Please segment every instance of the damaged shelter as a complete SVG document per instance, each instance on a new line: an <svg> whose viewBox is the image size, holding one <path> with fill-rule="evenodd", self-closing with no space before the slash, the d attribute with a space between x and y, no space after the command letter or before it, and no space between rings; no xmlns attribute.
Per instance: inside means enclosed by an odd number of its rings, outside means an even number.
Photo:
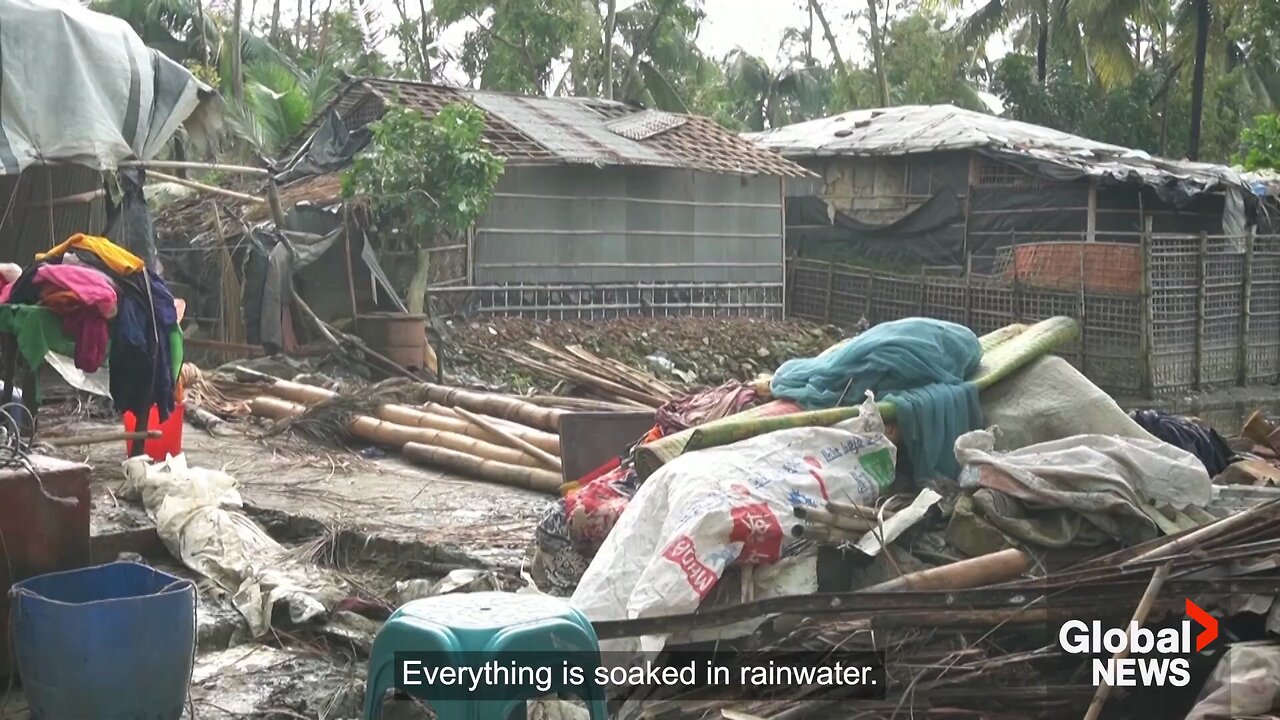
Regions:
<svg viewBox="0 0 1280 720"><path fill-rule="evenodd" d="M1270 231L1261 200L1239 174L1224 166L1156 158L1142 151L1106 144L1047 128L945 105L859 110L749 135L755 142L801 164L823 177L821 183L794 183L787 195L787 236L790 256L883 259L930 266L965 266L967 257L993 256L1003 247L1029 245L1020 252L1040 266L1074 259L1082 253L1060 244L1069 241L1128 245L1130 250L1107 248L1085 253L1085 261L1099 267L1127 262L1130 285L1137 281L1136 246L1143 231L1239 236L1257 224Z"/></svg>
<svg viewBox="0 0 1280 720"><path fill-rule="evenodd" d="M361 209L343 203L340 174L370 141L369 123L378 119L390 103L401 103L430 116L452 102L473 102L486 113L484 140L506 166L487 211L463 239L440 239L427 250L432 255L427 287L433 292L494 290L480 304L504 303L504 287L564 288L568 284L583 290L570 301L561 295L551 302L600 301L605 288L675 285L710 301L725 286L761 292L758 307L781 311L783 267L783 179L808 176L804 168L746 141L705 118L664 113L599 99L533 97L395 80L363 78L351 80L285 151L291 155L275 178L282 206L307 227L289 227L292 242L316 242L319 264L280 271L288 253L271 245L271 213L264 199L248 196L232 202L203 197L166 208L159 234L176 256L189 247L232 256L205 263L208 254L192 253L176 274L198 288L195 314L219 329L220 341L294 347L275 317L273 297L288 297L275 278L292 277L304 299L322 320L403 308L395 293L406 287L414 265L408 255L380 248L377 233ZM518 292L514 301L540 303L543 298ZM234 330L243 295L243 336ZM329 292L351 284L351 292Z"/></svg>
<svg viewBox="0 0 1280 720"><path fill-rule="evenodd" d="M124 20L53 0L13 0L0 5L0 167L0 192L6 210L0 224L0 261L26 263L37 252L52 247L77 232L106 236L150 263L154 257L154 236L143 190L144 174L135 162L155 158L180 128L195 142L204 138L219 121L217 95L179 64L145 45ZM76 53L57 50L76 46Z"/></svg>
<svg viewBox="0 0 1280 720"><path fill-rule="evenodd" d="M316 134L298 146L307 148L332 135L324 127L335 114L352 132L379 118L389 103L400 103L430 116L452 102L472 102L486 113L485 140L506 165L490 206L459 253L465 253L466 283L475 285L648 282L661 283L782 282L782 179L807 176L804 169L744 140L706 118L663 112L596 98L538 97L386 79L353 79L311 123ZM323 175L304 182L327 183Z"/></svg>

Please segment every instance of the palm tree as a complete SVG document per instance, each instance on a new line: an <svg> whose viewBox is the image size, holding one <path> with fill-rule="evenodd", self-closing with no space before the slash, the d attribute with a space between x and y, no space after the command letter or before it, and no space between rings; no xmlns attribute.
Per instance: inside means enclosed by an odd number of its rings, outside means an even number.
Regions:
<svg viewBox="0 0 1280 720"><path fill-rule="evenodd" d="M816 116L822 113L825 107L822 90L825 85L824 69L814 65L789 66L776 71L770 68L763 59L737 49L725 59L725 85L730 93L731 115L749 129L757 131L777 127Z"/></svg>
<svg viewBox="0 0 1280 720"><path fill-rule="evenodd" d="M1015 39L1017 45L1028 47L1034 44L1038 82L1044 83L1047 77L1049 46L1052 28L1054 35L1076 33L1066 21L1068 0L988 0L985 4L961 20L953 30L956 42L962 48L977 48L993 35L1011 28L1018 28ZM955 9L961 7L963 0L926 0L926 6L935 8L941 5Z"/></svg>

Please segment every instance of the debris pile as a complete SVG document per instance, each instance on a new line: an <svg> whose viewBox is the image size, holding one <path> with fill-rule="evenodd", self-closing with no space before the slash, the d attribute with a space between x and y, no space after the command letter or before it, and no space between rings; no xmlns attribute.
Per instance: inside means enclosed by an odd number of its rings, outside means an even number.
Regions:
<svg viewBox="0 0 1280 720"><path fill-rule="evenodd" d="M538 359L540 353L524 351L527 341L536 341L556 349L576 345L599 357L623 363L628 367L653 374L668 384L714 386L732 379L749 380L761 373L768 373L788 359L815 355L849 334L835 327L798 320L773 321L747 318L660 318L622 317L603 321L542 321L512 318L493 318L468 322L456 321L444 330L454 354L446 359L448 372L462 374L488 386L521 389L531 386L549 388L548 378L495 348L507 348Z"/></svg>
<svg viewBox="0 0 1280 720"><path fill-rule="evenodd" d="M188 371L189 399L227 424L249 412L272 433L377 447L438 471L552 496L532 535L528 566L502 573L486 567L450 567L437 577L397 576L377 601L334 601L352 590L316 586L325 574L299 579L286 571L244 576L290 607L317 596L324 637L344 639L359 657L391 607L433 594L521 589L561 596L589 617L606 652L660 652L659 659L710 646L746 665L786 654L874 653L885 661L887 686L878 699L820 686L776 686L769 696L727 696L711 687L610 687L621 717L788 719L831 716L832 699L848 717L1080 717L1092 703L1106 718L1211 716L1239 686L1222 663L1268 668L1272 657L1256 643L1280 636L1280 489L1280 430L1259 415L1230 441L1193 419L1150 411L1128 413L1053 351L1075 338L1075 322L1053 317L1036 325L1007 327L980 337L963 327L934 320L899 321L782 358L714 386L687 383L651 362L651 345L617 357L552 325L517 322L511 328L547 328L546 337L503 336L486 354L588 397L507 395L402 378L332 389L304 371L285 378L234 368L204 375ZM1069 620L1109 627L1182 628L1190 599L1197 609L1191 620L1223 625L1221 641L1182 655L1193 681L1183 693L1099 686L1089 670L1093 656L1064 647L1059 632ZM628 435L609 439L605 417L630 415ZM586 467L574 453L604 444ZM588 436L572 434L573 421L587 422Z"/></svg>

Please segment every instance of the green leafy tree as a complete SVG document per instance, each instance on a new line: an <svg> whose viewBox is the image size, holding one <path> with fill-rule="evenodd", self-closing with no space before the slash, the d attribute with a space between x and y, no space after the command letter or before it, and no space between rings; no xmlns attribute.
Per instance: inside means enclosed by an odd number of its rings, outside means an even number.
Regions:
<svg viewBox="0 0 1280 720"><path fill-rule="evenodd" d="M1241 152L1236 158L1236 162L1243 165L1247 170L1269 170L1280 171L1280 115L1272 114L1257 116L1252 126L1246 128L1242 131L1240 140Z"/></svg>
<svg viewBox="0 0 1280 720"><path fill-rule="evenodd" d="M428 248L451 239L471 226L486 209L503 169L503 162L486 148L483 139L485 117L482 110L468 103L455 103L444 107L429 121L419 112L393 104L381 119L371 124L373 136L370 145L343 174L343 196L366 198L382 232L383 246L417 251L417 269L407 291L410 312L422 313L430 270Z"/></svg>
<svg viewBox="0 0 1280 720"><path fill-rule="evenodd" d="M460 59L462 69L484 88L542 94L549 89L553 67L566 53L574 40L581 35L585 16L581 0L437 0L432 8L435 15L444 26L468 20L477 26L466 37Z"/></svg>

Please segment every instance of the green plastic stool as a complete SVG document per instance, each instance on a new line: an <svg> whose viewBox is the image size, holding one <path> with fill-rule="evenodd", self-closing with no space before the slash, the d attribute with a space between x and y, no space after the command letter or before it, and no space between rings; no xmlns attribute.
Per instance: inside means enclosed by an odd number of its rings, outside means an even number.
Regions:
<svg viewBox="0 0 1280 720"><path fill-rule="evenodd" d="M599 666L599 642L593 628L584 615L563 600L544 595L482 592L450 594L413 601L396 610L377 634L372 648L365 693L364 720L380 720L385 693L396 687L394 654L401 652L439 652L453 665L480 664L503 653L588 653L594 664L587 672ZM492 701L431 700L430 689L399 689L430 701L438 720L505 720L524 717L524 705L529 699L545 694L532 686L519 696ZM589 682L580 689L560 686L558 672L553 672L553 686L547 694L559 692L582 693L592 720L608 720L603 686Z"/></svg>

